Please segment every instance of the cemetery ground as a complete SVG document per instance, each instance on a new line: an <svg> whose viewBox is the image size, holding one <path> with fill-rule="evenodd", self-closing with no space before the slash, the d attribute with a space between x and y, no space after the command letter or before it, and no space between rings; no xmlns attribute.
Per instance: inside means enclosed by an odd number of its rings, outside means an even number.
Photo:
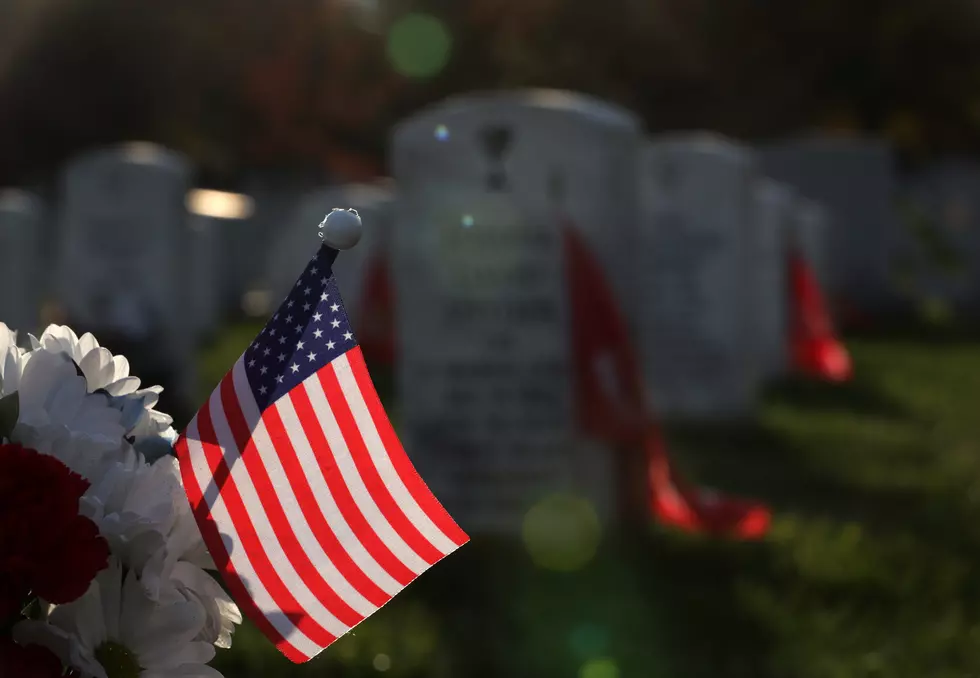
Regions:
<svg viewBox="0 0 980 678"><path fill-rule="evenodd" d="M735 427L668 427L669 445L683 470L701 483L767 500L776 512L771 536L758 543L736 543L681 534L652 526L636 534L604 535L593 560L573 573L536 569L522 544L478 538L429 572L309 665L292 666L247 623L236 633L233 650L221 651L214 665L229 678L327 676L604 678L729 677L848 678L854 676L956 678L980 674L980 464L980 340L895 335L849 339L857 374L853 384L834 386L788 382L768 389L756 421ZM201 394L204 398L260 327L251 325L228 330L203 356ZM389 376L374 374L383 398L391 392Z"/></svg>

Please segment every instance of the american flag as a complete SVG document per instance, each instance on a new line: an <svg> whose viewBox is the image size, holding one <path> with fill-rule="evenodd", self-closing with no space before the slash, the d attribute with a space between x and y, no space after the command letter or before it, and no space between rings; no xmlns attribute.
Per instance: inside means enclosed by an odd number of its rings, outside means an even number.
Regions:
<svg viewBox="0 0 980 678"><path fill-rule="evenodd" d="M338 251L322 245L276 313L220 383L180 437L176 448L185 488L206 543L236 602L283 654L296 663L309 660L396 595L423 572L469 540L425 485L403 450L375 390L348 319L331 268Z"/></svg>

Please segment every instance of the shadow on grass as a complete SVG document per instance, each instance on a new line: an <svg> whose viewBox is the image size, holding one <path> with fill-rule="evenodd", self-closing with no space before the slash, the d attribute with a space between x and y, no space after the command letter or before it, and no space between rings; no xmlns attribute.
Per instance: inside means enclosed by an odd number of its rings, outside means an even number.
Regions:
<svg viewBox="0 0 980 678"><path fill-rule="evenodd" d="M768 388L764 395L765 401L775 401L781 404L811 411L849 412L853 415L908 420L913 414L908 407L884 393L873 384L859 378L847 383L838 384L795 378L781 381Z"/></svg>
<svg viewBox="0 0 980 678"><path fill-rule="evenodd" d="M902 354L869 343L868 366L859 363L859 379L843 386L785 381L766 394L766 402L789 415L790 425L774 427L765 416L748 424L721 426L670 424L665 429L669 446L683 474L699 484L767 501L777 514L777 533L760 543L738 543L694 537L658 528L606 534L596 558L580 572L548 572L535 566L520 541L474 537L474 541L423 575L381 611L308 666L283 671L284 662L263 664L246 648L226 661L228 678L260 676L378 675L372 664L377 651L391 654L390 676L440 678L524 677L713 678L840 678L857 675L946 676L977 674L980 658L969 640L970 629L980 628L980 584L970 568L980 561L980 518L965 489L944 476L930 412L971 397L969 383L944 381L964 364L947 355L941 369L932 370L931 344L916 349L918 364L903 371L900 381L939 391L938 404L920 398L897 401L881 380L882 370L902 371ZM434 621L438 640L424 662L407 665L390 646L416 629L400 611L424 608ZM392 376L372 369L379 393L390 403ZM369 648L349 662L341 659L354 644ZM827 422L844 421L829 439L824 435ZM819 448L825 440L839 441L841 450Z"/></svg>

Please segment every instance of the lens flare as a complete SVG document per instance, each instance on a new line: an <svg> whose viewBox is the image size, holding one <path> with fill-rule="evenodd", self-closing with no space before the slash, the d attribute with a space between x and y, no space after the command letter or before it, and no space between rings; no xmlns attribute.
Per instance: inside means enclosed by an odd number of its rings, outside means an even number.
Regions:
<svg viewBox="0 0 980 678"><path fill-rule="evenodd" d="M445 125L439 125L435 128L434 135L437 140L442 142L447 141L450 137L450 133L448 127Z"/></svg>
<svg viewBox="0 0 980 678"><path fill-rule="evenodd" d="M409 77L422 79L432 77L441 72L448 62L451 51L452 39L445 25L437 18L427 14L413 13L405 16L394 23L389 32L387 44L388 56L394 69L399 73Z"/></svg>
<svg viewBox="0 0 980 678"><path fill-rule="evenodd" d="M375 669L380 672L385 672L391 668L391 660L389 656L383 653L375 656L373 663Z"/></svg>
<svg viewBox="0 0 980 678"><path fill-rule="evenodd" d="M461 218L461 223L464 228L469 228L473 226L475 222L472 215L466 214Z"/></svg>
<svg viewBox="0 0 980 678"><path fill-rule="evenodd" d="M586 500L578 497L565 495L553 495L542 500L530 509L526 515L523 526L523 536L526 548L535 564L544 569L565 572L576 571L586 566L595 556L601 537L600 521L592 504Z"/></svg>
<svg viewBox="0 0 980 678"><path fill-rule="evenodd" d="M608 650L609 636L608 630L595 624L582 624L575 628L570 634L568 639L569 649L577 656L584 659L590 657L601 656Z"/></svg>
<svg viewBox="0 0 980 678"><path fill-rule="evenodd" d="M602 659L595 659L585 663L581 668L579 674L580 678L619 678L619 670L617 664L611 659L604 658Z"/></svg>

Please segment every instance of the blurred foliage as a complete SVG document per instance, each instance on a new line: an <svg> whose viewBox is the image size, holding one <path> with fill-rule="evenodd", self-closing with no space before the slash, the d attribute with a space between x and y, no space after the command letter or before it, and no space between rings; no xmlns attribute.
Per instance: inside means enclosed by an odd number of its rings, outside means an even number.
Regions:
<svg viewBox="0 0 980 678"><path fill-rule="evenodd" d="M969 272L967 264L963 256L945 235L937 219L910 201L905 200L896 205L899 222L916 246L914 250L895 257L890 272L896 289L911 305L921 322L936 325L948 325L955 322L958 314L955 305L940 296L922 291L931 282L941 281L948 284L966 278Z"/></svg>
<svg viewBox="0 0 980 678"><path fill-rule="evenodd" d="M215 664L230 678L310 676L487 677L674 678L724 677L769 678L844 678L875 676L894 678L960 678L980 672L980 583L974 570L980 557L980 425L975 414L975 394L980 391L980 342L951 333L942 337L851 340L857 379L843 386L788 381L771 387L754 422L728 427L668 426L668 441L685 473L714 487L766 499L776 512L772 534L760 543L738 543L694 537L653 527L638 533L604 532L598 550L572 571L543 570L522 543L479 537L423 576L389 604L307 665L293 666L248 624L237 633L232 650L220 652ZM202 385L215 383L253 337L257 325L232 330L205 354ZM390 383L378 389L389 400Z"/></svg>
<svg viewBox="0 0 980 678"><path fill-rule="evenodd" d="M581 90L635 109L653 131L701 126L752 140L812 129L838 134L886 134L912 162L947 149L976 150L980 136L980 6L973 0L805 0L789 3L766 0L607 0L282 0L189 0L147 5L116 0L2 0L0 8L0 182L16 183L43 173L80 148L112 140L138 138L159 141L189 153L208 174L226 179L250 164L308 166L357 180L383 171L386 136L391 124L423 105L457 92L500 87L543 86ZM448 61L441 70L423 69L424 78L401 74L390 57L412 49L411 41L397 35L398 49L393 52L389 32L410 14L428 15L447 35ZM418 36L419 58L434 47Z"/></svg>

